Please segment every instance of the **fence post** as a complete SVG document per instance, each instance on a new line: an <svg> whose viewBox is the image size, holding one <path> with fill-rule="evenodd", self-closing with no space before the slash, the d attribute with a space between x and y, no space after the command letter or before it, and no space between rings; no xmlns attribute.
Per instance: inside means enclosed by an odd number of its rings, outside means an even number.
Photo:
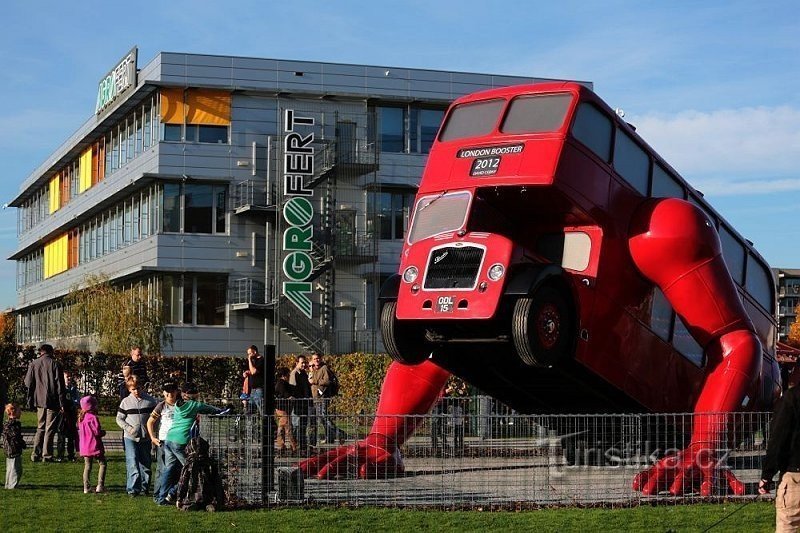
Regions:
<svg viewBox="0 0 800 533"><path fill-rule="evenodd" d="M274 489L274 449L272 437L274 430L274 418L275 400L274 396L275 386L276 356L276 345L267 343L264 350L264 392L262 402L262 432L262 502L265 506L269 501L269 493Z"/></svg>

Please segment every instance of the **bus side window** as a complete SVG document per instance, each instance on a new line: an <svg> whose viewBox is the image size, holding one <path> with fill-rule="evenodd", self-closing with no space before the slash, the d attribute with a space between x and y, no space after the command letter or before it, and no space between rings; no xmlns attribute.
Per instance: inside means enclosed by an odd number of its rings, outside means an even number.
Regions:
<svg viewBox="0 0 800 533"><path fill-rule="evenodd" d="M722 247L723 257L730 274L734 281L739 285L743 285L745 255L745 251L742 245L726 226L720 226L719 234Z"/></svg>
<svg viewBox="0 0 800 533"><path fill-rule="evenodd" d="M664 341L669 342L674 314L671 306L663 293L657 286L653 288L652 308L650 318L650 328Z"/></svg>
<svg viewBox="0 0 800 533"><path fill-rule="evenodd" d="M745 286L748 293L771 314L774 314L774 284L771 271L765 268L763 264L753 255L749 253L747 265L746 282Z"/></svg>
<svg viewBox="0 0 800 533"><path fill-rule="evenodd" d="M625 131L618 129L615 141L613 165L617 173L622 177L639 192L644 196L648 196L649 158L647 154Z"/></svg>
<svg viewBox="0 0 800 533"><path fill-rule="evenodd" d="M612 120L596 107L588 103L584 102L578 108L572 129L572 133L573 137L585 145L601 159L605 162L609 162L611 154L612 132Z"/></svg>
<svg viewBox="0 0 800 533"><path fill-rule="evenodd" d="M672 345L679 353L696 366L700 367L704 367L704 353L703 349L691 335L680 317L676 316Z"/></svg>
<svg viewBox="0 0 800 533"><path fill-rule="evenodd" d="M685 193L683 185L674 177L669 173L659 164L655 164L653 168L651 196L655 198L676 198L685 199Z"/></svg>

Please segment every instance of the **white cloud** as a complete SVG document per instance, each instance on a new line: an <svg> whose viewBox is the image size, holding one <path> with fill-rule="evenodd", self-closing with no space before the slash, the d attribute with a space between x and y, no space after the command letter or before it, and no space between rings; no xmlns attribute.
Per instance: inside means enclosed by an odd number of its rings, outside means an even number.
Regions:
<svg viewBox="0 0 800 533"><path fill-rule="evenodd" d="M775 107L751 107L708 112L686 111L674 115L652 114L629 118L637 128L637 132L677 170L698 188L714 188L718 194L744 194L796 190L800 189L800 163L800 110L789 106Z"/></svg>

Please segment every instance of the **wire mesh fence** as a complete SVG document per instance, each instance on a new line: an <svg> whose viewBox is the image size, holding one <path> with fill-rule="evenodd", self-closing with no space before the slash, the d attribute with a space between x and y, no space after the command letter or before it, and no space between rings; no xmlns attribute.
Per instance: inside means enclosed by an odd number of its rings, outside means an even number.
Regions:
<svg viewBox="0 0 800 533"><path fill-rule="evenodd" d="M708 416L702 420L688 414L523 415L495 404L487 397L443 398L427 416L398 417L396 426L405 434L407 428L416 428L409 436L389 436L401 445L384 457L381 449L363 445L375 417L369 413L338 415L330 405L307 401L278 406L278 415L270 421L268 441L262 448L262 419L257 415L242 414L206 417L200 424L202 435L210 442L214 456L220 462L227 496L234 505L364 505L433 508L524 508L556 505L613 506L686 502L709 498L701 490L703 481L710 482L712 496L731 498L754 498L768 436L769 413L738 413ZM715 441L692 445L688 454L694 424L713 420ZM680 468L670 468L662 459L682 454L683 480L674 481ZM641 472L650 472L651 485L644 491L646 479L634 490L634 479L642 480ZM275 482L262 481L262 464L270 469ZM398 452L402 467L392 468ZM655 465L663 476L654 480ZM306 477L298 467L306 466Z"/></svg>

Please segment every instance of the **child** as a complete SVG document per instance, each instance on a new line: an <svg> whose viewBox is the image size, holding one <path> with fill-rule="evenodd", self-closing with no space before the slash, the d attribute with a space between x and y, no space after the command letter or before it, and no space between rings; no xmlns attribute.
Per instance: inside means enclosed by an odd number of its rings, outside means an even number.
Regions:
<svg viewBox="0 0 800 533"><path fill-rule="evenodd" d="M105 453L102 438L106 432L101 429L99 420L97 416L97 400L92 396L85 396L80 401L81 410L78 416L79 444L80 455L84 457L83 485L85 494L90 493L90 478L93 462L96 458L99 466L97 486L94 492L99 493L105 492L105 483L106 464Z"/></svg>
<svg viewBox="0 0 800 533"><path fill-rule="evenodd" d="M77 436L77 413L80 396L74 379L70 372L65 370L63 373L65 384L65 397L64 407L59 426L57 436L57 461L61 462L65 460L64 454L66 449L67 456L66 461L75 462L75 456Z"/></svg>
<svg viewBox="0 0 800 533"><path fill-rule="evenodd" d="M26 446L23 440L19 418L21 413L19 406L12 403L5 405L4 411L8 418L3 427L2 434L4 438L4 449L6 456L6 466L5 489L16 489L22 474L22 451Z"/></svg>
<svg viewBox="0 0 800 533"><path fill-rule="evenodd" d="M150 481L152 456L151 451L152 445L147 432L146 423L157 402L153 397L142 391L138 378L134 375L127 382L129 394L120 404L116 418L116 423L124 432L124 445L126 460L127 483L126 488L128 495L133 497L147 493Z"/></svg>

